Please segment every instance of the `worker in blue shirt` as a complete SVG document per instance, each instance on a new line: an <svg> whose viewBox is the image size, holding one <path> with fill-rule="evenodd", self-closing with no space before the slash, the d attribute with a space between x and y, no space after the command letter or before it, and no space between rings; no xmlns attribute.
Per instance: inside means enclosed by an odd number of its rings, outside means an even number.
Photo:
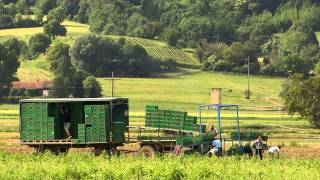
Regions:
<svg viewBox="0 0 320 180"><path fill-rule="evenodd" d="M216 137L212 143L213 148L210 150L208 154L209 154L209 156L211 155L222 156L222 142L217 138Z"/></svg>

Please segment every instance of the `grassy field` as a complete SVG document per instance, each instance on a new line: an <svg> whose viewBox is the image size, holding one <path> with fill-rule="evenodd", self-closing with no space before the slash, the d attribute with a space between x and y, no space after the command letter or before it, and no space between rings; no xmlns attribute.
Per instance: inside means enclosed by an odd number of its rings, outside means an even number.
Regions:
<svg viewBox="0 0 320 180"><path fill-rule="evenodd" d="M316 35L319 43L320 45L320 32L316 32Z"/></svg>
<svg viewBox="0 0 320 180"><path fill-rule="evenodd" d="M53 77L52 73L48 72L50 71L43 70L36 68L19 68L17 73L17 77L22 81L28 81L45 80L51 80Z"/></svg>
<svg viewBox="0 0 320 180"><path fill-rule="evenodd" d="M163 108L182 110L190 112L196 112L199 104L206 104L210 102L210 89L216 87L223 88L223 103L236 104L243 106L276 106L282 104L278 96L281 89L282 78L275 78L259 76L255 76L251 78L251 88L253 95L252 100L250 101L244 98L243 92L247 87L247 78L243 75L236 75L224 73L194 72L193 73L169 78L123 78L116 82L116 96L122 96L129 97L131 106L130 107L133 112L141 112L146 104L155 104ZM102 85L103 89L103 93L106 97L110 95L111 85L109 80L105 78L100 78L98 80ZM228 92L232 89L232 93Z"/></svg>
<svg viewBox="0 0 320 180"><path fill-rule="evenodd" d="M248 160L240 157L212 158L195 155L182 157L169 156L159 157L152 160L137 156L119 157L113 157L109 159L104 156L96 157L92 155L75 153L67 155L55 156L48 154L40 156L21 154L11 154L0 151L0 176L6 179L120 179L210 179L214 178L221 179L317 179L320 175L318 168L320 165L320 161L313 159L287 159L273 160L271 157L264 161L254 160Z"/></svg>
<svg viewBox="0 0 320 180"><path fill-rule="evenodd" d="M251 86L253 94L251 101L244 98L243 92L246 87L246 76L223 73L195 72L169 78L123 78L116 82L116 96L124 96L130 98L130 125L135 126L144 126L144 107L148 104L158 105L162 109L168 109L186 111L189 115L198 116L198 105L210 103L210 88L215 87L223 87L223 103L235 104L239 104L242 110L248 107L255 108L264 108L267 106L276 106L281 105L281 101L278 96L283 79L258 76L251 77ZM318 130L312 130L308 121L304 119L300 119L296 116L290 117L286 112L276 111L260 111L240 110L240 124L241 128L250 130L260 128L272 137L289 137L293 138L318 137L320 133ZM18 132L18 114L18 105L0 105L0 132ZM235 130L235 111L227 110L222 111L222 127L226 132ZM217 124L216 117L217 115L215 111L204 111L202 115L204 124ZM102 85L104 96L110 96L111 84L107 78L97 78ZM36 74L28 77L38 77ZM36 72L40 74L46 74L42 72ZM29 72L30 68L25 69ZM228 92L232 89L232 93Z"/></svg>

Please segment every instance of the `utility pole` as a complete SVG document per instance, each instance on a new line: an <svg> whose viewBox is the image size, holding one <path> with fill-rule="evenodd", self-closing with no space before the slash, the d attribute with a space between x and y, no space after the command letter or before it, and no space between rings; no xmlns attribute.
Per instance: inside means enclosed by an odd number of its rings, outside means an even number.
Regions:
<svg viewBox="0 0 320 180"><path fill-rule="evenodd" d="M120 80L122 79L118 79L114 77L114 74L113 71L110 79L106 79L111 81L111 97L115 97L115 82L116 80Z"/></svg>
<svg viewBox="0 0 320 180"><path fill-rule="evenodd" d="M247 86L247 99L251 100L250 99L250 58L249 55L247 61L248 59L248 64L247 68L248 66L247 73L248 73L247 76L248 83Z"/></svg>

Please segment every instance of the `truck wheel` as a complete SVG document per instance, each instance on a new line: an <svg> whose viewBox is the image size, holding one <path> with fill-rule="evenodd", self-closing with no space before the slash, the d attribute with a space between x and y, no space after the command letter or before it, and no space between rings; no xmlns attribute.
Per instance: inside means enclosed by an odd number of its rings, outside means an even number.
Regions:
<svg viewBox="0 0 320 180"><path fill-rule="evenodd" d="M148 145L144 145L146 146L142 146L139 150L139 155L142 155L152 159L155 157L155 150L152 146Z"/></svg>

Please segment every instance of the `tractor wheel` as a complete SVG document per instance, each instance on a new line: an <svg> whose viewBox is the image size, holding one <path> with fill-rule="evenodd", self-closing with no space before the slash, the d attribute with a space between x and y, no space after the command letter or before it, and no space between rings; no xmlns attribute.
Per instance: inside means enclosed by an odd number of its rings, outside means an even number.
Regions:
<svg viewBox="0 0 320 180"><path fill-rule="evenodd" d="M146 146L142 146L139 150L139 155L142 155L149 158L153 159L155 157L155 153L156 153L154 148L153 147L149 145L144 145Z"/></svg>

